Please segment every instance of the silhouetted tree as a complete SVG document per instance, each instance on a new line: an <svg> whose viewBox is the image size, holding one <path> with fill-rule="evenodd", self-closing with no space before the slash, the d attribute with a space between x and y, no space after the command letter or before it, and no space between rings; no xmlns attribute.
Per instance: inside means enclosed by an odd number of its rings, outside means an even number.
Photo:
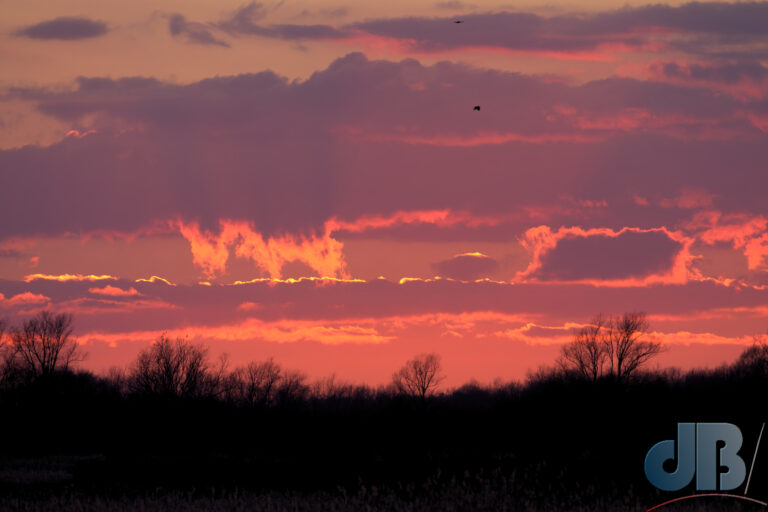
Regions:
<svg viewBox="0 0 768 512"><path fill-rule="evenodd" d="M324 399L335 399L344 397L345 398L353 396L359 389L353 385L339 381L335 373L330 376L316 381L312 385L310 390L313 397Z"/></svg>
<svg viewBox="0 0 768 512"><path fill-rule="evenodd" d="M621 315L604 317L603 315L596 316L591 323L575 333L573 341L563 347L558 364L562 370L574 372L590 380L596 380L604 376L610 376L620 381L625 381L641 367L663 350L660 342L646 339L649 331L649 324L646 313L631 312Z"/></svg>
<svg viewBox="0 0 768 512"><path fill-rule="evenodd" d="M605 318L601 315L597 315L589 325L585 326L575 333L573 341L562 348L561 356L558 362L558 366L565 371L573 371L586 378L594 381L603 376L608 354L606 347L607 336Z"/></svg>
<svg viewBox="0 0 768 512"><path fill-rule="evenodd" d="M128 374L125 368L116 366L111 366L104 377L105 381L114 389L121 393L125 393L129 391L129 379Z"/></svg>
<svg viewBox="0 0 768 512"><path fill-rule="evenodd" d="M10 343L6 357L6 364L17 368L35 378L50 375L57 371L68 370L73 363L84 360L86 355L72 337L73 329L73 315L65 313L55 314L45 310L23 322L21 326L10 330Z"/></svg>
<svg viewBox="0 0 768 512"><path fill-rule="evenodd" d="M309 395L309 387L306 383L306 376L300 372L284 369L270 357L268 360L260 362L251 362L247 366L235 369L226 379L228 383L227 395L232 400L243 405L265 407L303 400Z"/></svg>
<svg viewBox="0 0 768 512"><path fill-rule="evenodd" d="M215 368L209 360L207 349L201 345L195 345L182 338L172 340L163 334L148 348L140 352L130 370L128 380L130 389L134 392L160 394L183 398L213 396L221 394L226 367L226 359L222 359Z"/></svg>
<svg viewBox="0 0 768 512"><path fill-rule="evenodd" d="M283 377L283 369L271 358L262 362L251 362L247 366L234 370L230 376L230 396L238 402L253 406L267 406L273 403L277 394L278 385Z"/></svg>
<svg viewBox="0 0 768 512"><path fill-rule="evenodd" d="M619 380L625 380L639 368L662 351L662 346L660 342L645 339L648 335L650 326L645 313L631 312L613 318L610 325L608 342L607 343L611 374Z"/></svg>
<svg viewBox="0 0 768 512"><path fill-rule="evenodd" d="M307 378L305 374L299 371L293 370L286 370L279 383L277 393L277 402L281 404L288 404L298 402L306 399L309 393L310 389L306 382Z"/></svg>
<svg viewBox="0 0 768 512"><path fill-rule="evenodd" d="M5 334L7 326L7 322L3 319L0 319L0 385L5 386L8 382L9 379L12 374L13 367L10 355L11 355L11 348L5 339Z"/></svg>
<svg viewBox="0 0 768 512"><path fill-rule="evenodd" d="M424 400L437 389L440 383L445 378L442 374L441 357L437 354L432 353L428 354L421 354L410 360L393 375L393 384L397 392L420 398Z"/></svg>
<svg viewBox="0 0 768 512"><path fill-rule="evenodd" d="M754 339L753 345L745 349L734 364L733 369L737 374L742 376L763 377L768 376L768 335L756 335Z"/></svg>

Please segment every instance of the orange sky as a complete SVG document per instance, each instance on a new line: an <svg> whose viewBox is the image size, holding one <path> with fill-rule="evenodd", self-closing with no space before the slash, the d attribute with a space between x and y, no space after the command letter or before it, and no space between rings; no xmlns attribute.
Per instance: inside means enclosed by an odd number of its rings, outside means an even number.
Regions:
<svg viewBox="0 0 768 512"><path fill-rule="evenodd" d="M442 353L449 384L524 378L528 371L553 362L562 343L595 313L648 312L654 336L670 348L656 362L661 366L712 366L728 362L768 326L768 213L765 206L768 118L767 3L649 4L634 0L617 9L615 2L405 2L350 4L321 1L251 2L55 2L0 2L0 241L0 315L16 321L42 308L74 312L78 337L92 355L86 365L99 370L125 364L162 331L207 343L214 353L228 352L235 364L271 356L316 378L334 373L343 380L383 384L401 362L423 351Z"/></svg>

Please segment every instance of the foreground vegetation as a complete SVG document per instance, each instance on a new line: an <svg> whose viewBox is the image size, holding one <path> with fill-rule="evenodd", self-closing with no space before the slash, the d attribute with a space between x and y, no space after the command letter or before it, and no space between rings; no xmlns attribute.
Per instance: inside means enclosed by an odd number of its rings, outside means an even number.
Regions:
<svg viewBox="0 0 768 512"><path fill-rule="evenodd" d="M532 374L526 382L482 386L470 383L456 389L440 391L440 359L429 355L416 357L394 373L392 385L377 389L340 383L333 379L313 382L269 359L230 370L225 360L211 361L205 348L182 340L159 339L131 365L102 377L75 369L66 358L44 369L40 359L6 352L0 386L0 510L417 510L642 510L676 495L655 490L646 480L641 465L648 448L660 440L674 438L677 421L737 423L745 436L742 454L749 459L765 414L761 406L768 391L768 343L759 338L735 363L711 370L648 372L631 362L632 353L644 357L656 348L643 344L638 351L625 350L621 366L614 359L619 351L607 344L627 340L614 329L622 324L614 317L605 331L579 332L556 365ZM768 496L768 464L758 457L749 496L765 500ZM55 316L36 317L43 331L47 322L66 335L69 324ZM676 504L674 510L717 510L718 502ZM756 510L754 505L728 502L728 510ZM37 335L24 339L22 330L12 331L17 346Z"/></svg>

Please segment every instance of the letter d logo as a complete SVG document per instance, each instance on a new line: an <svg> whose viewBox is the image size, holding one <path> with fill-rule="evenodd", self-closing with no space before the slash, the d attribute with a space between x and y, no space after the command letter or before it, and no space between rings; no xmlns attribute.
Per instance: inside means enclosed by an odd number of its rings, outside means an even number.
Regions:
<svg viewBox="0 0 768 512"><path fill-rule="evenodd" d="M696 438L695 433L696 425L692 423L678 423L677 457L675 457L675 440L662 441L653 446L646 455L644 467L646 476L651 484L664 491L676 491L682 489L690 483L696 471L695 460ZM671 474L664 470L663 465L665 460L677 460L677 468Z"/></svg>
<svg viewBox="0 0 768 512"><path fill-rule="evenodd" d="M735 489L743 483L746 475L745 463L738 453L743 441L742 433L737 426L726 423L678 423L677 452L675 454L675 442L671 440L662 441L653 446L646 455L644 469L649 482L659 489L667 491L677 491L688 485L696 474L696 489L710 491ZM671 473L664 470L663 463L669 459L677 461L677 469ZM727 471L719 473L719 467L726 467ZM718 450L717 443L724 443Z"/></svg>

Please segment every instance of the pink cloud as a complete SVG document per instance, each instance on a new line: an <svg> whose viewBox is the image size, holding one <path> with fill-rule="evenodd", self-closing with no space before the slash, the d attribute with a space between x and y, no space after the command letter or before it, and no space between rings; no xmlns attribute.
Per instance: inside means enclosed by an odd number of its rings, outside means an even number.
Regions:
<svg viewBox="0 0 768 512"><path fill-rule="evenodd" d="M690 188L686 188L681 191L680 195L674 198L661 199L660 205L665 208L674 207L685 209L698 209L711 207L714 199L718 196L705 190Z"/></svg>
<svg viewBox="0 0 768 512"><path fill-rule="evenodd" d="M258 303L249 301L245 301L237 306L237 310L240 311L257 311L263 307Z"/></svg>
<svg viewBox="0 0 768 512"><path fill-rule="evenodd" d="M1 293L0 296L0 305L7 307L15 307L47 304L51 299L41 294L36 294L29 292L24 292L5 299Z"/></svg>
<svg viewBox="0 0 768 512"><path fill-rule="evenodd" d="M140 295L140 294L136 289L132 287L128 289L124 289L108 285L102 288L89 288L89 292L93 294L100 295L115 297L128 297Z"/></svg>
<svg viewBox="0 0 768 512"><path fill-rule="evenodd" d="M703 242L710 245L720 242L730 242L734 249L742 250L747 259L749 269L760 269L765 267L765 261L768 256L768 218L761 215L755 216L741 214L735 215L725 215L717 210L698 213L688 224L688 228L701 229L698 236Z"/></svg>

